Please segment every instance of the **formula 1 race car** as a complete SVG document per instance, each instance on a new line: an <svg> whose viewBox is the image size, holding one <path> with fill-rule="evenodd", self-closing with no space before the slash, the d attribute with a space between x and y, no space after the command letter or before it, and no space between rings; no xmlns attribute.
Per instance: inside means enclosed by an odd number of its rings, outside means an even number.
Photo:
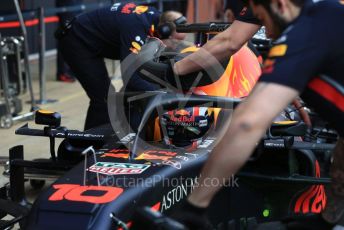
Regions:
<svg viewBox="0 0 344 230"><path fill-rule="evenodd" d="M134 219L137 208L146 207L168 215L172 210L177 210L198 183L200 170L219 138L233 109L242 99L244 87L236 92L239 96L231 95L235 91L221 90L222 94L211 94L211 88L201 87L191 93L170 93L165 91L149 92L144 97L137 93L113 93L113 99L124 107L116 107L111 124L83 132L60 127L61 115L50 111L36 111L35 124L44 125L44 129L32 129L27 124L17 130L15 134L49 137L51 153L48 159L29 161L23 159L24 151L23 146L13 147L10 151L10 168L8 174L10 179L9 196L12 202L7 199L1 199L0 218L9 213L15 219L0 221L0 228L7 228L18 222L25 229L129 229L132 225L139 229L187 229L181 225L158 216L148 216L142 221L147 212L141 212L140 220ZM288 219L300 219L319 214L326 206L326 196L324 186L331 182L327 175L331 154L337 135L313 113L307 113L308 119L303 118L300 106L296 105L286 109L282 117L271 126L248 162L237 175L233 175L211 204L208 215L212 223L220 229L255 229L259 223ZM49 188L42 192L31 207L25 204L24 179L41 179L50 177L58 178ZM140 113L140 123L136 130L125 124L129 114ZM55 138L64 138L56 154L55 147ZM233 73L236 60L232 60L231 68L225 69L229 73ZM214 183L225 183L218 181L209 181L209 187ZM310 119L313 123L312 130L307 124ZM241 81L243 76L237 76ZM320 229L326 229L319 224Z"/></svg>
<svg viewBox="0 0 344 230"><path fill-rule="evenodd" d="M20 145L11 149L10 180L11 184L10 193L13 200L19 202L24 201L24 176L31 173L52 174L59 170L63 175L38 197L25 220L25 229L126 229L131 226L133 213L139 207L148 206L165 214L178 207L197 184L197 178L202 166L215 143L217 130L208 134L199 144L196 149L176 148L144 138L143 131L151 129L146 125L141 127L137 134L129 133L119 140L110 125L85 132L73 131L59 126L59 117L57 113L50 113L46 111L39 111L36 115L36 123L48 125L42 130L34 129L24 126L17 130L17 134L44 136L51 138L65 138L56 156L52 156L50 161L42 162L23 161L23 149ZM216 197L210 208L209 215L214 225L227 226L221 229L254 229L257 223L320 213L326 205L326 197L323 185L329 183L329 179L321 175L326 169L326 162L334 145L330 143L321 143L301 141L300 137L306 138L307 126L301 121L287 121L274 123L247 164ZM197 106L206 102L208 106L227 108L238 103L238 99L204 96L186 96L164 93L155 95L149 100L144 117L148 116L157 106L163 105L168 109L176 108L181 101L187 102L187 106ZM332 133L323 130L318 140L326 138L331 143ZM223 127L220 120L217 127ZM158 102L153 98L159 97ZM30 172L30 168L37 169Z"/></svg>

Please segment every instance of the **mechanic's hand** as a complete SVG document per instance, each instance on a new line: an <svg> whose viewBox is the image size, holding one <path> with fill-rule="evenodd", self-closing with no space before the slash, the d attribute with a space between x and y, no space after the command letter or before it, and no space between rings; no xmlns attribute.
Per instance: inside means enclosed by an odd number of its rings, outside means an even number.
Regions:
<svg viewBox="0 0 344 230"><path fill-rule="evenodd" d="M191 88L196 87L209 85L213 83L219 79L223 75L229 61L229 59L224 60L218 63L220 65L213 65L204 69L186 74L182 75L174 72L173 69L174 64L183 59L193 53L186 53L178 54L175 56L170 64L170 69L168 73L173 73L173 75L167 75L166 77L169 83L178 88L182 88L185 91L189 91ZM178 87L178 80L181 83Z"/></svg>
<svg viewBox="0 0 344 230"><path fill-rule="evenodd" d="M168 87L168 84L178 90L189 91L192 87L203 86L211 84L218 80L222 75L224 69L211 68L204 70L194 72L184 75L179 75L173 71L173 67L175 63L183 59L183 58L189 54L178 54L174 56L166 58L161 62L149 61L145 63L140 67L140 71L141 75L145 80L157 83L164 87Z"/></svg>
<svg viewBox="0 0 344 230"><path fill-rule="evenodd" d="M178 89L182 89L184 91L188 91L192 88L194 87L207 85L211 84L217 80L219 78L210 77L212 76L216 76L216 74L211 74L210 76L210 73L214 73L214 71L204 70L202 70L194 72L184 75L179 75L178 73L174 72L174 64L181 60L188 55L182 54L178 54L172 59L174 60L167 60L166 63L168 67L165 74L164 80L166 81L173 86Z"/></svg>
<svg viewBox="0 0 344 230"><path fill-rule="evenodd" d="M197 207L187 201L179 208L179 209L174 211L170 216L170 217L179 222L183 224L190 230L212 230L214 229L211 224L206 215L206 209L204 208Z"/></svg>

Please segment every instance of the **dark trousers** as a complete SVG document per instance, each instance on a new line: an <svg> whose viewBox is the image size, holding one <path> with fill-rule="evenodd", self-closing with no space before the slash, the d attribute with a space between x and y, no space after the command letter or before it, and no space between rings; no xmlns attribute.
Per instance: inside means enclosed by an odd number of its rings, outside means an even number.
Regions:
<svg viewBox="0 0 344 230"><path fill-rule="evenodd" d="M64 62L63 56L60 50L58 48L57 50L57 81L59 76L59 75L66 74L73 75L70 70L69 66ZM74 11L76 12L71 12L61 13L57 15L59 18L59 26L61 27L68 21L73 20L71 19L82 12L80 11ZM83 0L56 0L55 4L57 8L58 7L71 6L76 6L83 3Z"/></svg>
<svg viewBox="0 0 344 230"><path fill-rule="evenodd" d="M77 38L72 28L64 37L60 39L59 47L65 60L81 84L90 99L90 102L85 123L85 130L105 124L109 123L110 121L108 113L107 102L109 87L112 87L111 82L106 67L103 56L98 52L91 50Z"/></svg>

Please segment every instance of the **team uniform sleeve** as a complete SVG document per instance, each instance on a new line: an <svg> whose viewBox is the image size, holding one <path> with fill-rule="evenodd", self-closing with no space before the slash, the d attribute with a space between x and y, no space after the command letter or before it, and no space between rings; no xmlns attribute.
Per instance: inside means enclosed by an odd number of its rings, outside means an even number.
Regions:
<svg viewBox="0 0 344 230"><path fill-rule="evenodd" d="M236 18L236 20L243 22L254 24L261 25L261 23L259 19L258 19L254 16L252 11L250 7L244 7Z"/></svg>
<svg viewBox="0 0 344 230"><path fill-rule="evenodd" d="M136 23L135 28L128 26L125 29L121 30L120 41L121 42L120 55L121 61L125 59L128 55L133 53L136 54L141 50L141 48L144 44L147 37L147 33L144 26L139 23ZM135 72L128 80L126 86L128 90L139 91L153 91L158 89L157 85L151 83L141 78L139 73Z"/></svg>
<svg viewBox="0 0 344 230"><path fill-rule="evenodd" d="M315 38L311 36L311 27L304 26L299 31L295 27L291 34L282 34L279 40L285 41L275 45L271 48L268 57L265 61L263 69L263 73L259 81L262 82L270 82L279 84L293 88L302 93L311 79L317 75L320 71L321 65L326 56L325 52L326 48L320 46L324 43L317 42Z"/></svg>
<svg viewBox="0 0 344 230"><path fill-rule="evenodd" d="M141 48L144 44L147 37L147 33L145 30L144 25L141 25L140 22L139 22L134 25L133 24L135 23L131 23L131 25L127 25L126 27L121 28L120 33L120 56L121 60L125 59L129 54L134 53L138 53L141 49ZM132 28L127 28L130 27Z"/></svg>

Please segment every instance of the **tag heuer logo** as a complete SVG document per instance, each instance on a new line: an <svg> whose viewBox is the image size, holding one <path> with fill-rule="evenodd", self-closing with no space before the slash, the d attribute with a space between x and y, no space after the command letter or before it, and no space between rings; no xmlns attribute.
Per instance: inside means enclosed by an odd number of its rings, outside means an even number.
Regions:
<svg viewBox="0 0 344 230"><path fill-rule="evenodd" d="M139 164L119 163L103 162L99 162L88 168L88 171L98 173L109 175L115 175L134 174L140 174L148 168L151 166L149 165Z"/></svg>

